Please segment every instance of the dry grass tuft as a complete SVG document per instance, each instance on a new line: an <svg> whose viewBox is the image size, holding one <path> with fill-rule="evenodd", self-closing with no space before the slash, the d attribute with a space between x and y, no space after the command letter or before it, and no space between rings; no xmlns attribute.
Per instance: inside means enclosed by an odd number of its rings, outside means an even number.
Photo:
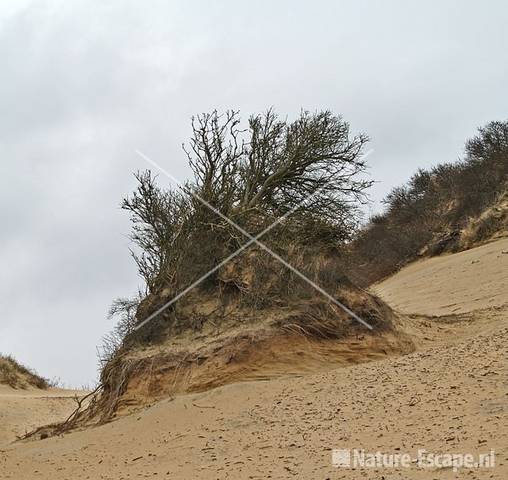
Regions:
<svg viewBox="0 0 508 480"><path fill-rule="evenodd" d="M461 235L460 244L461 249L467 249L495 238L508 235L508 188L485 212L476 219L471 219Z"/></svg>
<svg viewBox="0 0 508 480"><path fill-rule="evenodd" d="M20 388L25 389L29 387L33 387L41 389L46 389L52 386L50 381L38 375L36 372L21 364L12 356L5 356L0 354L0 384L4 384L16 389Z"/></svg>

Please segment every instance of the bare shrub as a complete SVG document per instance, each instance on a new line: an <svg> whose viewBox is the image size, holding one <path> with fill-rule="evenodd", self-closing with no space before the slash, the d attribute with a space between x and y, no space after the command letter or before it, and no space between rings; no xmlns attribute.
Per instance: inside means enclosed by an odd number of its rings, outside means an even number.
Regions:
<svg viewBox="0 0 508 480"><path fill-rule="evenodd" d="M384 201L386 207L384 213L373 218L362 230L352 244L349 269L352 278L360 284L367 285L383 278L418 256L424 250L430 254L458 248L460 244L458 235L471 219L479 216L505 190L508 177L508 122L492 122L479 130L478 135L466 142L465 155L461 161L449 164L442 164L428 170L418 170L407 184L393 189ZM478 227L478 239L491 235L497 226L495 220L485 220Z"/></svg>
<svg viewBox="0 0 508 480"><path fill-rule="evenodd" d="M359 224L360 215L359 204L366 201L365 190L373 183L364 177L366 166L362 150L368 140L365 135L351 135L349 125L342 118L327 111L312 113L303 111L295 121L282 119L271 109L264 113L251 116L246 124L242 124L238 111L229 111L221 115L216 111L199 115L192 119L192 133L190 141L184 148L194 177L184 188L173 190L162 189L150 171L137 173L138 187L132 195L124 199L121 207L130 213L132 222L131 237L135 244L133 255L147 290L134 304L124 300L114 306L113 313L123 312L118 327L106 340L102 358L107 362L115 353L136 322L142 320L246 242L246 238L195 198L196 194L254 235L303 202L301 206L265 238L271 248L295 262L307 274L333 284L329 258L322 266L320 274L312 264L310 252L320 250L331 258L331 251L338 252L353 236ZM254 305L270 304L280 295L296 295L309 288L284 267L258 251L253 260L253 284L244 289L241 277L229 283L245 302ZM218 272L200 285L202 289L221 289L227 285L222 272ZM165 322L176 322L175 306L150 326L149 330L161 330ZM236 261L247 262L249 252L244 252ZM157 335L147 330L149 339Z"/></svg>
<svg viewBox="0 0 508 480"><path fill-rule="evenodd" d="M113 301L108 314L108 319L116 321L115 325L111 332L106 335L102 338L102 342L98 349L99 367L101 369L115 356L122 345L125 337L132 333L136 323L136 313L143 296L141 291L133 298L119 298Z"/></svg>

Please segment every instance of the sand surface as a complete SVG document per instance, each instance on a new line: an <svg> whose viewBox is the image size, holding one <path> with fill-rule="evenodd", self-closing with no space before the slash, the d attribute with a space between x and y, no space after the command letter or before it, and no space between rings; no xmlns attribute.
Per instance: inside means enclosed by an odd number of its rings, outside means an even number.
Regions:
<svg viewBox="0 0 508 480"><path fill-rule="evenodd" d="M34 388L24 389L14 389L4 385L0 385L0 447L10 442L41 425L48 424L65 419L76 407L76 403L73 397L85 394L81 391L52 388L44 390ZM3 476L0 471L0 479Z"/></svg>
<svg viewBox="0 0 508 480"><path fill-rule="evenodd" d="M508 304L508 238L455 254L432 258L413 263L382 283L375 285L373 290L395 309L405 313L417 313L429 315L441 315L458 314Z"/></svg>
<svg viewBox="0 0 508 480"><path fill-rule="evenodd" d="M181 396L160 402L138 413L102 426L40 441L11 445L0 448L0 479L127 479L150 478L187 479L402 479L508 479L508 473L508 254L508 241L503 240L466 252L419 262L409 267L376 287L376 292L402 311L431 315L464 314L458 319L410 318L404 327L415 335L420 350L409 355L341 368L321 374L229 385L205 393ZM487 453L492 449L496 450L495 468L461 470L455 474L451 468L364 469L356 470L332 467L332 449L358 448L370 452L415 454L419 448L434 453Z"/></svg>

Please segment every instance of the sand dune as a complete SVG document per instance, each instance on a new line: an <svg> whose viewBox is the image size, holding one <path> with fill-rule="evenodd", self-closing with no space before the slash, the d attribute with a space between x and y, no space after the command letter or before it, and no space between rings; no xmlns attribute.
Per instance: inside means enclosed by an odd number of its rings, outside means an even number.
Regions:
<svg viewBox="0 0 508 480"><path fill-rule="evenodd" d="M504 239L455 254L436 257L413 263L385 281L375 286L373 290L394 308L405 313L417 313L429 315L442 315L457 314L503 306L508 303L508 239Z"/></svg>
<svg viewBox="0 0 508 480"><path fill-rule="evenodd" d="M503 240L466 252L424 261L411 265L375 288L379 295L400 310L416 314L402 325L415 339L420 350L409 355L340 368L320 374L228 385L204 393L181 396L160 402L138 413L99 427L71 433L61 437L6 446L0 452L0 479L135 479L139 478L204 479L335 479L416 479L489 478L503 480L508 478L508 308L508 254L508 240ZM369 452L407 452L414 455L421 448L437 453L484 453L494 449L497 453L495 468L464 470L455 474L451 468L427 469L336 469L331 464L331 451L336 448L362 448ZM449 315L442 318L426 318L422 315Z"/></svg>
<svg viewBox="0 0 508 480"><path fill-rule="evenodd" d="M51 388L46 390L34 388L22 389L14 389L4 385L0 385L0 446L13 441L19 436L23 435L42 425L60 421L70 414L77 407L73 397L84 393L80 391Z"/></svg>

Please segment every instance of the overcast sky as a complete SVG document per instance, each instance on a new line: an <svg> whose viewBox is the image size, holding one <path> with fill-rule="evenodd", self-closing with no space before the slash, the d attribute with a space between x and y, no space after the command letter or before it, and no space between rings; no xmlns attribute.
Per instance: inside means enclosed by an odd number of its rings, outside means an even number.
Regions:
<svg viewBox="0 0 508 480"><path fill-rule="evenodd" d="M96 380L96 345L112 326L105 316L112 299L133 294L140 282L128 251L129 218L119 208L120 199L136 186L131 172L148 167L134 152L141 149L178 177L189 174L179 145L189 136L189 118L196 113L216 109L239 108L245 117L273 105L281 114L293 116L301 109L330 109L345 116L354 130L367 133L372 139L371 176L380 182L371 191L375 203L418 168L456 159L462 154L464 141L480 124L508 118L508 3L504 1L240 1L60 1L38 2L1 0L0 5L0 270L0 352L10 353L47 377L59 377L68 385L79 386Z"/></svg>

